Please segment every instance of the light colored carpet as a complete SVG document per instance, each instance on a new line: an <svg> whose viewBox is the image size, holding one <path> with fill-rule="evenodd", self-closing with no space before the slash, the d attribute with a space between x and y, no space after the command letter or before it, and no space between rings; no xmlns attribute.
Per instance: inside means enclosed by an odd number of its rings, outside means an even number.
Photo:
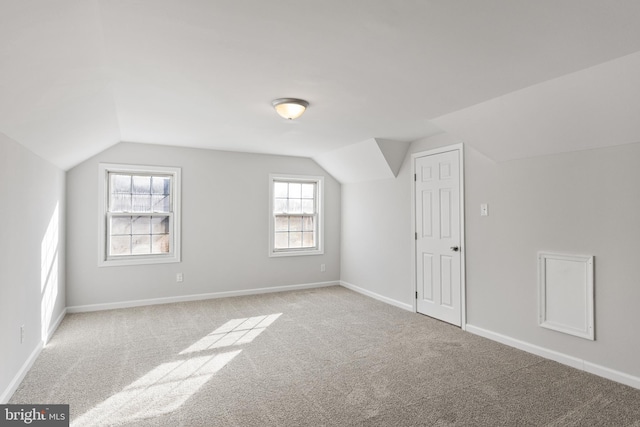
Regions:
<svg viewBox="0 0 640 427"><path fill-rule="evenodd" d="M429 426L640 426L640 391L621 385L461 331L458 328L378 302L338 286L318 289L68 315L9 403L69 403L73 426L121 425L140 426Z"/></svg>

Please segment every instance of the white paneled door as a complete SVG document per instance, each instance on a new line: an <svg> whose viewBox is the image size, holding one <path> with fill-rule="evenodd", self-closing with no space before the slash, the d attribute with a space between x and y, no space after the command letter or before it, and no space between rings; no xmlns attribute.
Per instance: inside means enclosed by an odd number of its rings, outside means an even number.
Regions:
<svg viewBox="0 0 640 427"><path fill-rule="evenodd" d="M461 150L448 151L414 158L415 176L416 263L417 305L418 312L458 326L462 323L462 305L461 224L461 199L460 164Z"/></svg>

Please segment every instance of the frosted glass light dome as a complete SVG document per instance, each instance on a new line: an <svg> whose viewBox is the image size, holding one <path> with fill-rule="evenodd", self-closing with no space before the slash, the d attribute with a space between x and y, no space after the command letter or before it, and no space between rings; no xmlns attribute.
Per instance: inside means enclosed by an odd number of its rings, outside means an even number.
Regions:
<svg viewBox="0 0 640 427"><path fill-rule="evenodd" d="M295 119L301 116L305 111L309 104L307 101L301 99L289 98L280 98L271 102L278 114L282 117L286 119L291 120Z"/></svg>

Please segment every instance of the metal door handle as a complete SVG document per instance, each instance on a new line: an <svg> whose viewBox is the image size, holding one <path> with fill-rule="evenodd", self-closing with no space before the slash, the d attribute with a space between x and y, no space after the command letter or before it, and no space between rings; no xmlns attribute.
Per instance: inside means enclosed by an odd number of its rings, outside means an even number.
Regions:
<svg viewBox="0 0 640 427"><path fill-rule="evenodd" d="M451 250L455 252L458 252L460 248L457 246L453 246L449 248L451 249Z"/></svg>

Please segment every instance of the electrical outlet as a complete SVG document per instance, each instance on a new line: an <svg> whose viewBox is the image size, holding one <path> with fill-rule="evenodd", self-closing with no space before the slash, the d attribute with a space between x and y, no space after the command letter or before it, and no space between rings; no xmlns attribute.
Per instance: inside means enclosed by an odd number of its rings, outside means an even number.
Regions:
<svg viewBox="0 0 640 427"><path fill-rule="evenodd" d="M23 325L21 325L20 328L20 343L22 344L24 341L24 330L25 326Z"/></svg>
<svg viewBox="0 0 640 427"><path fill-rule="evenodd" d="M183 273L177 273L176 278L176 282L183 282L184 278L183 280Z"/></svg>
<svg viewBox="0 0 640 427"><path fill-rule="evenodd" d="M326 270L326 266L325 264L321 264L320 266L320 270L321 272L325 272Z"/></svg>

